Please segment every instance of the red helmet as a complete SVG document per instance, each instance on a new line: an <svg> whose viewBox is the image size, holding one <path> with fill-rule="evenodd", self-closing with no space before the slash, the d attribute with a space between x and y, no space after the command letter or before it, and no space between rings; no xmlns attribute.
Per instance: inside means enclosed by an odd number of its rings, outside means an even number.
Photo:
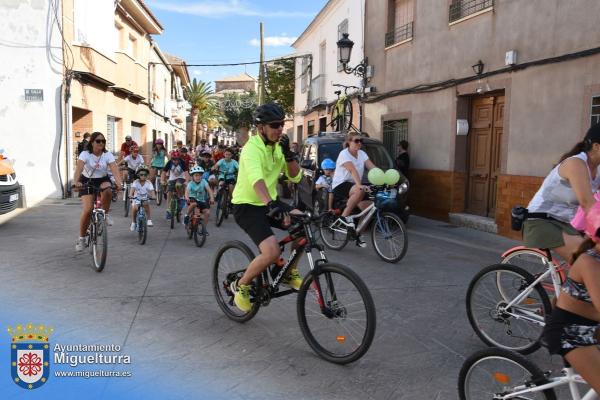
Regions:
<svg viewBox="0 0 600 400"><path fill-rule="evenodd" d="M171 157L172 159L177 158L177 159L181 158L181 153L177 150L173 150L171 153Z"/></svg>

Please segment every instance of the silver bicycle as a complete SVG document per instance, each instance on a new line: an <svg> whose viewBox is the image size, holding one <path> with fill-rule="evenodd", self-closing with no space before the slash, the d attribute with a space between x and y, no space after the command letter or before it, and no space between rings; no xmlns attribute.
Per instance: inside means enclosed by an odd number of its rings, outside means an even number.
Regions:
<svg viewBox="0 0 600 400"><path fill-rule="evenodd" d="M565 366L558 375L553 376L552 371L544 372L536 365L518 353L498 348L490 348L478 352L469 357L462 366L459 376L459 395L461 400L481 400L536 399L557 400L555 389L567 385L572 400L599 400L600 396L592 389L588 390L586 394L582 397L579 385L587 385L586 381L569 366Z"/></svg>

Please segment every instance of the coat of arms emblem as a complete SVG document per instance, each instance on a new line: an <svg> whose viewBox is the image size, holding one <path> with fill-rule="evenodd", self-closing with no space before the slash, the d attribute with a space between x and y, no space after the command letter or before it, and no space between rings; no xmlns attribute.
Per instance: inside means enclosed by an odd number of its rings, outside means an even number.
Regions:
<svg viewBox="0 0 600 400"><path fill-rule="evenodd" d="M34 389L40 387L48 380L49 375L50 355L48 338L52 333L54 328L48 328L43 325L36 326L30 323L25 326L17 325L15 328L9 327L7 332L12 336L11 345L11 373L13 382L25 389Z"/></svg>

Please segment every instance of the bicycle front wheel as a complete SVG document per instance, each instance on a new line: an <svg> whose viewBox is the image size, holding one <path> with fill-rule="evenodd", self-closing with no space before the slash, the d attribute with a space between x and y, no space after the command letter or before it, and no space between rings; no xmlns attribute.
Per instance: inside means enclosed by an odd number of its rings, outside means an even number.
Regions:
<svg viewBox="0 0 600 400"><path fill-rule="evenodd" d="M529 390L549 382L543 372L534 364L520 354L502 349L491 348L477 352L467 359L461 369L459 376L459 395L461 400L477 400L502 398L511 394L525 390ZM532 391L513 398L524 399L556 400L556 395L553 388L541 391Z"/></svg>
<svg viewBox="0 0 600 400"><path fill-rule="evenodd" d="M468 319L473 329L480 339L487 345L515 351L524 354L528 354L538 349L546 318L551 312L551 303L544 289L539 284L533 287L534 277L526 271L519 267L507 264L496 264L483 269L472 280L467 291L466 304ZM515 299L523 293L527 293L520 301L508 306Z"/></svg>
<svg viewBox="0 0 600 400"><path fill-rule="evenodd" d="M176 205L177 200L174 193L171 194L171 199L169 208L170 212L170 229L174 229L175 220L177 211L177 203Z"/></svg>
<svg viewBox="0 0 600 400"><path fill-rule="evenodd" d="M321 357L330 362L341 364L345 364L358 360L367 352L373 340L376 326L376 311L371 295L367 287L357 274L345 266L332 263L321 264L315 272L306 276L298 294L297 303L297 311L300 327L304 337L312 349Z"/></svg>
<svg viewBox="0 0 600 400"><path fill-rule="evenodd" d="M332 109L331 114L331 120L333 124L333 127L334 131L341 131L342 129L341 116L337 104L335 104Z"/></svg>
<svg viewBox="0 0 600 400"><path fill-rule="evenodd" d="M130 206L130 202L129 191L127 185L125 187L125 192L123 196L124 200L124 217L128 217Z"/></svg>
<svg viewBox="0 0 600 400"><path fill-rule="evenodd" d="M389 263L395 263L401 260L405 255L408 248L408 237L405 225L396 215L388 212L378 214L380 215L373 221L372 232L372 241L374 249L381 259Z"/></svg>
<svg viewBox="0 0 600 400"><path fill-rule="evenodd" d="M147 237L147 222L145 217L143 218L139 218L137 223L138 225L138 241L140 245L144 245L146 241Z"/></svg>
<svg viewBox="0 0 600 400"><path fill-rule="evenodd" d="M160 178L157 177L155 180L156 196L156 197L155 201L157 206L160 206L162 202L163 196L163 190L162 186L160 182Z"/></svg>
<svg viewBox="0 0 600 400"><path fill-rule="evenodd" d="M319 225L319 233L324 244L329 248L333 250L342 250L349 240L347 231L336 223L337 217L332 214L326 214Z"/></svg>
<svg viewBox="0 0 600 400"><path fill-rule="evenodd" d="M344 101L343 108L342 124L343 130L348 131L352 125L353 111L352 103L350 99L346 98Z"/></svg>
<svg viewBox="0 0 600 400"><path fill-rule="evenodd" d="M96 272L102 272L105 266L108 251L107 224L103 214L97 214L97 221L93 230L90 244L91 248L93 267Z"/></svg>
<svg viewBox="0 0 600 400"><path fill-rule="evenodd" d="M224 219L227 205L226 200L226 194L223 190L219 195L219 200L217 206L215 222L217 227L219 227L222 223Z"/></svg>
<svg viewBox="0 0 600 400"><path fill-rule="evenodd" d="M229 289L232 282L242 277L249 264L255 257L253 253L248 246L238 240L226 243L220 247L216 254L213 264L213 289L218 304L227 317L237 322L246 322L255 316L261 304L254 300L252 310L246 313L238 309L234 302L234 293ZM253 281L250 295L253 300L262 284L262 279L260 275Z"/></svg>
<svg viewBox="0 0 600 400"><path fill-rule="evenodd" d="M202 247L206 240L205 230L203 221L198 221L198 223L194 229L193 231L193 235L195 243L197 247Z"/></svg>

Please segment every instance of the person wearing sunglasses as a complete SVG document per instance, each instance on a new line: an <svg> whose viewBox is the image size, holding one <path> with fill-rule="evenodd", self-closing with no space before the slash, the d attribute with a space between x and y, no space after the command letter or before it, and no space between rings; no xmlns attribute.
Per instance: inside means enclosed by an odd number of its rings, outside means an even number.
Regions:
<svg viewBox="0 0 600 400"><path fill-rule="evenodd" d="M339 219L340 223L350 231L355 229L353 218L348 218L357 206L361 209L367 208L371 202L362 200L369 187L362 185L362 179L365 169L371 169L376 167L369 158L366 152L362 150L363 140L361 136L357 133L350 133L346 139L345 146L346 148L340 152L336 161L336 167L332 182L332 188L334 196L334 201L339 202L347 199L347 203ZM356 241L357 246L362 247L366 247L366 242L358 235Z"/></svg>
<svg viewBox="0 0 600 400"><path fill-rule="evenodd" d="M132 184L130 190L130 196L132 203L132 222L130 228L131 231L135 231L136 227L136 222L137 212L142 200L148 200L154 198L154 185L148 180L149 168L145 164L141 164L136 170L136 174L138 177ZM144 207L147 217L147 226L152 228L153 224L151 219L151 215L149 203L145 202L143 207Z"/></svg>
<svg viewBox="0 0 600 400"><path fill-rule="evenodd" d="M277 185L279 176L282 171L293 183L299 183L302 174L294 153L290 150L290 142L287 135L282 135L285 115L284 109L274 103L268 103L257 108L254 114L254 120L259 134L250 137L244 146L240 156L238 179L232 196L233 214L236 222L248 235L259 249L260 253L249 265L242 277L231 284L230 288L234 294L234 302L241 311L248 312L252 307L250 299L250 284L254 278L279 259L281 252L276 238L271 228L285 229L290 223L289 211L294 212L291 207L277 199ZM281 283L298 290L303 280L296 267L292 266L286 276L282 279Z"/></svg>
<svg viewBox="0 0 600 400"><path fill-rule="evenodd" d="M101 188L110 187L111 183L109 175L109 170L115 178L117 191L121 190L121 182L114 156L106 150L106 140L104 136L101 132L94 132L91 136L87 148L79 156L76 166L73 179L74 186L79 189L79 194L82 204L82 212L80 218L79 236L76 245L76 251L81 251L87 242L86 233L95 198L95 193L93 188ZM109 226L113 226L113 221L109 213L112 197L112 191L106 190L101 193L103 207L106 211L106 221ZM85 184L90 186L83 187Z"/></svg>

